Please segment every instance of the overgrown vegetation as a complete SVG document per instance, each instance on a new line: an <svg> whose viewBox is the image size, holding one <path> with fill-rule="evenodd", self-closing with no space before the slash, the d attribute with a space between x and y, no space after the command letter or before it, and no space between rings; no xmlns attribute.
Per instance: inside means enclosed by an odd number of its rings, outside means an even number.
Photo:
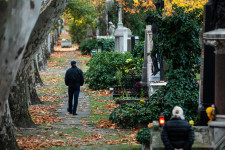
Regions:
<svg viewBox="0 0 225 150"><path fill-rule="evenodd" d="M114 40L110 39L98 39L100 40L94 39L87 39L83 41L79 47L79 49L82 53L82 55L87 55L91 53L91 50L97 50L99 46L100 47L102 48L102 51L114 51Z"/></svg>
<svg viewBox="0 0 225 150"><path fill-rule="evenodd" d="M94 21L97 16L97 12L96 12L93 4L88 0L71 0L66 9L64 16L66 22L68 22L69 28L69 32L73 42L81 43L86 37L86 32L88 27L89 28L94 29L96 25L96 22Z"/></svg>
<svg viewBox="0 0 225 150"><path fill-rule="evenodd" d="M98 45L101 46L103 51L114 51L114 49L115 41L112 39L99 39L98 41Z"/></svg>
<svg viewBox="0 0 225 150"><path fill-rule="evenodd" d="M198 85L195 80L195 75L199 70L199 61L200 51L198 35L199 30L201 26L202 20L202 9L197 9L190 11L185 11L185 8L181 7L174 6L174 10L173 15L162 18L160 12L152 12L151 16L152 15L155 21L158 21L159 29L158 40L154 40L155 47L154 52L164 56L166 62L169 68L165 74L167 81L167 85L163 88L162 88L150 97L149 101L144 103L132 104L123 104L112 113L110 119L117 124L122 127L134 127L138 123L148 123L158 118L159 114L163 112L166 118L166 120L170 119L173 107L177 105L182 107L184 111L186 120L193 120L197 122L198 93L199 91ZM145 120L146 117L149 120Z"/></svg>
<svg viewBox="0 0 225 150"><path fill-rule="evenodd" d="M161 22L159 22L159 34L157 43L158 47L156 50L156 52L164 56L167 64L169 68L166 73L166 77L168 81L166 88L161 90L162 96L162 102L164 114L168 120L171 116L171 112L174 106L177 105L181 106L184 110L186 116L186 120L191 120L198 121L196 116L197 112L199 91L198 85L195 80L195 75L199 70L200 63L199 60L201 50L199 44L199 35L198 35L202 22L202 9L197 9L190 11L185 11L185 8L181 7L177 7L175 4L174 9L174 14L170 16L163 18Z"/></svg>
<svg viewBox="0 0 225 150"><path fill-rule="evenodd" d="M144 43L146 42L143 41L141 41L136 44L135 45L135 46L131 53L132 53L133 57L137 57L144 58Z"/></svg>
<svg viewBox="0 0 225 150"><path fill-rule="evenodd" d="M97 40L95 39L86 39L88 40L84 40L79 47L80 52L81 50L82 55L87 55L91 53L91 50L97 49L98 44L97 46Z"/></svg>
<svg viewBox="0 0 225 150"><path fill-rule="evenodd" d="M145 144L150 143L151 133L151 129L149 128L144 128L140 130L137 135L136 140L141 144Z"/></svg>
<svg viewBox="0 0 225 150"><path fill-rule="evenodd" d="M151 101L147 100L148 101L140 100L140 102L126 104L122 104L111 113L109 119L110 120L115 123L122 128L129 128L138 127L138 124L141 124L146 127L149 123L158 118L158 111L159 113L161 109L160 106L161 106L159 102L158 104L158 100Z"/></svg>
<svg viewBox="0 0 225 150"><path fill-rule="evenodd" d="M90 84L89 85L89 88L94 89L103 89L111 87L119 84L119 82L116 77L116 73L117 71L121 71L121 78L122 76L133 75L140 76L141 72L141 69L143 61L137 58L133 58L131 54L132 53L127 53L107 52L101 52L103 53L98 53L94 55L87 64L89 68L85 75L86 79L86 83Z"/></svg>

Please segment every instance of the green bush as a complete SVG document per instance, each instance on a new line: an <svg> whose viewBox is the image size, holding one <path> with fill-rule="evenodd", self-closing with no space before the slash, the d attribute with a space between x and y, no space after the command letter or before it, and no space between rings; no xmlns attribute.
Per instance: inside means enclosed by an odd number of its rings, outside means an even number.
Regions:
<svg viewBox="0 0 225 150"><path fill-rule="evenodd" d="M158 39L155 43L157 48L156 52L164 56L166 62L169 68L165 75L168 81L166 88L161 90L162 94L161 98L163 99L162 104L163 111L166 119L170 118L173 107L177 105L181 106L183 109L185 114L186 120L192 120L197 121L198 100L199 96L199 88L197 82L193 79L195 79L195 75L199 70L199 58L201 50L199 43L199 35L198 35L201 25L198 17L201 12L202 11L198 9L191 11L186 12L184 8L180 7L174 6L174 11L173 15L165 17L159 24L159 30Z"/></svg>
<svg viewBox="0 0 225 150"><path fill-rule="evenodd" d="M131 53L132 53L133 56L136 57L144 58L144 43L146 42L143 41L141 41L137 43Z"/></svg>
<svg viewBox="0 0 225 150"><path fill-rule="evenodd" d="M140 64L144 61L139 59L132 57L131 53L126 52L128 53L108 52L105 51L100 53L96 53L90 60L87 64L89 68L85 74L86 81L89 85L89 88L97 90L99 89L103 89L111 87L119 84L119 82L116 77L116 73L118 70L122 72L122 75L128 75L132 69L135 76L135 73L139 73L138 70L141 71L141 67L134 67L136 66L140 66Z"/></svg>
<svg viewBox="0 0 225 150"><path fill-rule="evenodd" d="M70 20L68 26L69 24L69 33L72 39L72 41L80 44L86 37L86 33L88 27L89 28L95 29L97 23L98 22L94 21L97 16L97 14L95 10L95 8L91 3L87 3L87 1L85 0L70 0L70 1L66 8L65 13L65 19L68 20L68 19Z"/></svg>
<svg viewBox="0 0 225 150"><path fill-rule="evenodd" d="M140 123L141 124L147 125L148 124L154 120L158 119L161 108L160 109L161 104L158 100L154 100L150 101L151 100L145 100L147 101L133 103L123 104L122 104L111 113L109 119L111 121L114 123L116 123L119 127L124 128L131 128L136 127L136 125Z"/></svg>
<svg viewBox="0 0 225 150"><path fill-rule="evenodd" d="M75 24L74 21L70 21L68 24L69 28L69 32L71 36L72 41L78 43L79 43L85 39L86 37L86 26L80 26Z"/></svg>
<svg viewBox="0 0 225 150"><path fill-rule="evenodd" d="M201 26L201 23L197 17L201 10L194 10L189 12L185 12L183 8L178 7L174 6L175 10L172 16L167 16L161 20L158 18L159 29L158 40L153 41L155 45L156 49L154 49L155 52L164 56L166 62L169 68L165 74L167 80L167 85L159 90L151 96L149 100L143 104L124 104L114 110L110 116L110 120L116 123L121 127L134 127L138 123L148 123L158 118L159 114L162 112L164 113L166 120L170 120L172 109L177 105L183 108L186 121L193 120L197 123L198 98L199 94L199 90L198 85L195 80L195 75L199 69L199 58L201 50L199 44L198 33ZM161 16L159 15L155 15L156 17Z"/></svg>
<svg viewBox="0 0 225 150"><path fill-rule="evenodd" d="M110 39L102 39L98 40L98 45L101 46L102 46L102 50L109 51L114 51L114 47L115 43L114 40Z"/></svg>
<svg viewBox="0 0 225 150"><path fill-rule="evenodd" d="M91 53L91 50L96 49L97 49L97 40L95 39L86 39L88 40L84 40L79 47L80 52L81 50L82 55L87 55Z"/></svg>
<svg viewBox="0 0 225 150"><path fill-rule="evenodd" d="M151 133L151 129L149 128L144 128L140 130L137 135L136 140L141 144L145 144L150 143Z"/></svg>

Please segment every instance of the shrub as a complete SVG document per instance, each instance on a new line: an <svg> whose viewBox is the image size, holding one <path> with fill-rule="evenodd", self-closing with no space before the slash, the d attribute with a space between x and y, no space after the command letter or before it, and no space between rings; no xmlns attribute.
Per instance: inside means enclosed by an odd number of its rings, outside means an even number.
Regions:
<svg viewBox="0 0 225 150"><path fill-rule="evenodd" d="M168 81L166 88L162 89L162 97L163 101L162 105L164 114L166 116L166 120L170 118L172 109L176 104L182 107L186 116L186 120L197 120L198 101L199 91L198 85L194 79L196 74L199 69L199 58L201 50L199 44L199 35L198 35L201 25L198 17L201 12L199 9L194 10L185 12L185 8L174 6L174 11L173 15L165 17L159 24L159 30L158 39L155 43L158 48L156 52L164 56L166 62L169 68L166 74L165 74Z"/></svg>
<svg viewBox="0 0 225 150"><path fill-rule="evenodd" d="M134 73L138 73L138 68L140 69L140 67L136 67L134 66L138 66L137 63L139 63L139 64L143 62L143 60L139 60L137 59L132 57L131 53L127 53L109 52L102 52L100 53L96 53L90 60L87 64L89 67L85 75L87 83L89 84L89 88L97 90L99 89L103 89L111 87L119 84L119 80L118 82L116 78L116 73L118 70L122 72L122 75L128 75L132 69L133 67ZM129 62L126 60L130 60Z"/></svg>
<svg viewBox="0 0 225 150"><path fill-rule="evenodd" d="M135 46L131 53L132 53L133 57L137 57L144 58L144 41L141 41L136 44L135 45Z"/></svg>
<svg viewBox="0 0 225 150"><path fill-rule="evenodd" d="M141 144L145 144L150 143L151 133L151 129L149 128L144 128L140 130L137 135L136 140Z"/></svg>
<svg viewBox="0 0 225 150"><path fill-rule="evenodd" d="M81 50L82 55L87 55L91 53L91 50L96 49L97 49L97 40L95 39L86 39L88 40L84 40L79 47L80 52Z"/></svg>
<svg viewBox="0 0 225 150"><path fill-rule="evenodd" d="M125 104L115 109L110 116L110 120L116 123L122 127L134 127L138 123L146 123L150 122L155 119L158 119L160 112L164 113L166 120L170 119L173 107L177 105L183 108L186 121L192 120L197 121L198 100L198 96L199 90L198 85L194 79L195 75L199 68L199 57L201 52L198 39L198 33L201 25L197 17L200 12L199 10L195 10L187 12L184 11L184 8L174 6L175 10L172 16L167 16L161 20L158 21L159 25L159 29L158 40L153 41L155 45L156 49L154 49L155 52L164 56L166 62L169 68L165 75L167 79L167 85L159 90L154 94L150 98L145 104ZM156 17L161 16L159 15L155 15ZM149 120L144 120L147 118Z"/></svg>
<svg viewBox="0 0 225 150"><path fill-rule="evenodd" d="M156 100L149 101L151 100L147 100L143 102L130 103L126 104L122 104L111 113L109 119L110 120L114 123L116 123L119 127L126 128L131 128L136 127L137 124L142 124L146 125L153 121L153 120L158 119L161 108L160 109L161 104L158 100L154 101Z"/></svg>
<svg viewBox="0 0 225 150"><path fill-rule="evenodd" d="M98 45L101 46L102 46L102 50L109 51L114 51L114 47L115 43L114 40L110 39L102 39L98 40Z"/></svg>

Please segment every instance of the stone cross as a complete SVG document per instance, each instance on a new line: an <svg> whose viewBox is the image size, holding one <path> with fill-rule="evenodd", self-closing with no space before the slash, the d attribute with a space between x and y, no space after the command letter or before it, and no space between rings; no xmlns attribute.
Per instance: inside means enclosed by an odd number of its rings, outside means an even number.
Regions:
<svg viewBox="0 0 225 150"><path fill-rule="evenodd" d="M123 28L122 17L122 4L119 4L118 15L118 21L117 28Z"/></svg>

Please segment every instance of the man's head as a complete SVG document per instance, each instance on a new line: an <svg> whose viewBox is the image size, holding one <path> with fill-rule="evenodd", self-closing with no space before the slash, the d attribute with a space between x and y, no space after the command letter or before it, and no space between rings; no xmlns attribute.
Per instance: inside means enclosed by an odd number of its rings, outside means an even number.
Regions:
<svg viewBox="0 0 225 150"><path fill-rule="evenodd" d="M71 61L71 66L76 66L76 61Z"/></svg>
<svg viewBox="0 0 225 150"><path fill-rule="evenodd" d="M183 113L183 109L181 107L177 106L175 106L172 111L172 118L181 118L183 121L185 119Z"/></svg>

